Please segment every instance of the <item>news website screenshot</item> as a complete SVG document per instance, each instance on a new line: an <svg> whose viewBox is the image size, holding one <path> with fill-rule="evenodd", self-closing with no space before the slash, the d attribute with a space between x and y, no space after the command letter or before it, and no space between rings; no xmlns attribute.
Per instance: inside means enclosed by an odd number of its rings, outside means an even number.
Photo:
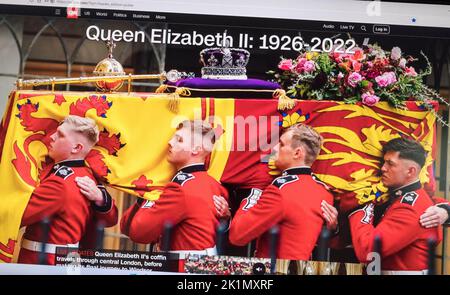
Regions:
<svg viewBox="0 0 450 295"><path fill-rule="evenodd" d="M220 274L370 274L371 268L353 251L348 214L354 210L372 202L383 207L388 189L379 187L382 146L392 138L410 136L424 143L428 156L420 180L428 192L445 203L448 196L448 130L450 5L369 1L207 1L114 1L25 0L21 1L0 1L0 111L3 115L0 137L0 178L5 185L0 189L0 260L5 267L0 273L96 274L185 273ZM198 106L201 119L219 115L223 122L212 119L214 134L231 142L212 156L209 173L225 187L229 196L224 206L233 218L221 233L212 234L216 244L193 251L182 251L183 239L203 239L204 232L199 236L181 221L171 228L171 239L151 239L125 228L123 219L91 232L92 246L69 253L70 244L78 245L79 239L59 244L54 236L60 234L51 229L38 241L36 231L27 232L23 226L29 200L35 188L49 144L50 128L69 114L94 118L100 127L100 140L89 162L97 181L106 185L107 191L122 218L127 217L127 226L133 225L130 209L153 210L166 184L172 180L188 186L192 172L173 178L177 171L167 163L165 151L176 126L164 127L175 116L191 119L197 115L189 109ZM339 217L324 248L313 242L307 254L291 255L283 225L287 222L274 216L282 229L278 247L261 247L262 242L269 244L267 229L247 241L243 236L257 231L238 231L239 210L256 211L268 185L287 188L284 183L295 182L295 177L272 182L277 176L272 159L280 133L273 134L274 127L287 128L298 123L309 124L322 134L324 142L312 169L332 192ZM448 274L446 235L437 242L434 260L436 274ZM20 251L40 254L38 263L58 265L27 268L19 256ZM259 125L267 125L270 130L251 127L250 114ZM257 218L239 226L264 226ZM75 168L70 168L56 174L68 179ZM51 211L55 219L78 218ZM43 220L34 220L26 228L44 226ZM269 281L256 281L256 287L271 288ZM260 137L253 148L252 132ZM247 132L240 146L239 131ZM107 74L109 80L89 79ZM190 289L189 282L183 282L179 288ZM220 202L211 203L220 214ZM266 255L254 257L255 248ZM160 236L167 229L161 220ZM110 75L121 75L121 79L111 79ZM418 258L408 251L411 261ZM269 134L270 142L260 140ZM313 234L319 240L320 230Z"/></svg>

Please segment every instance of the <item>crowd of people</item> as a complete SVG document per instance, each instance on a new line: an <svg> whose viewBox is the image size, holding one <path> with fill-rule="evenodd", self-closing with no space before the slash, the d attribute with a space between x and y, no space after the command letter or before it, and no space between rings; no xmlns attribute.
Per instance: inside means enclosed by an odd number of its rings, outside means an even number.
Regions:
<svg viewBox="0 0 450 295"><path fill-rule="evenodd" d="M254 268L257 263L264 265L264 273L270 273L270 260L266 259L259 259L243 257L219 256L200 256L195 254L187 256L184 264L184 268L187 273L209 274L226 275L248 275L255 274Z"/></svg>

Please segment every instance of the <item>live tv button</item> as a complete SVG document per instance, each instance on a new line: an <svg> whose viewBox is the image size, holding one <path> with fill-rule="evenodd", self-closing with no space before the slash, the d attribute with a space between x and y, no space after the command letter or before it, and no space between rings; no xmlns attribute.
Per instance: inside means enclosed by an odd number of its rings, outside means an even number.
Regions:
<svg viewBox="0 0 450 295"><path fill-rule="evenodd" d="M373 28L373 32L376 34L390 34L390 26L388 25L374 25Z"/></svg>

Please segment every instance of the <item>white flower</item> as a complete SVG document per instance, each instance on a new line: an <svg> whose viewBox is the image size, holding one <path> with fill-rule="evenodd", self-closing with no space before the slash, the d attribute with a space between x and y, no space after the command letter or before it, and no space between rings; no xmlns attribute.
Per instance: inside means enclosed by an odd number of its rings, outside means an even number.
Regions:
<svg viewBox="0 0 450 295"><path fill-rule="evenodd" d="M391 56L390 56L392 60L399 60L401 57L401 53L402 53L400 48L398 47L393 47L391 51Z"/></svg>

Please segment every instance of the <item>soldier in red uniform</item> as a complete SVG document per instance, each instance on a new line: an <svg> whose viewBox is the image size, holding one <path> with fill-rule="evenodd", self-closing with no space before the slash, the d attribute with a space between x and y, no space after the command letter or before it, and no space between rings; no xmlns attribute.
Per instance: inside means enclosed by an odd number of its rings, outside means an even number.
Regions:
<svg viewBox="0 0 450 295"><path fill-rule="evenodd" d="M428 228L422 227L419 222L419 216L434 203L421 186L419 179L419 174L425 162L425 151L419 143L409 139L397 138L388 142L383 148L384 163L381 170L383 184L390 189L390 203L379 223L374 227L373 222L373 204L369 204L360 209L356 210L349 215L349 219L353 245L358 259L362 262L367 262L369 253L373 251L374 237L379 236L381 240L381 265L383 274L425 274L427 269L428 250L427 241L430 237L438 242L441 238L441 227Z"/></svg>
<svg viewBox="0 0 450 295"><path fill-rule="evenodd" d="M41 223L45 218L50 221L48 240L45 246L46 258L45 264L55 264L55 253L56 247L77 247L80 240L84 234L87 223L94 218L102 220L106 226L114 225L117 221L117 210L111 198L105 189L101 190L95 186L95 180L90 169L85 166L84 159L98 140L98 129L93 120L76 116L67 116L51 137L51 141L48 154L55 164L47 166L40 174L40 183L32 193L22 218L21 225L26 227L21 246L18 262L37 264L42 246L43 233Z"/></svg>
<svg viewBox="0 0 450 295"><path fill-rule="evenodd" d="M168 144L168 160L178 171L170 183L165 186L161 195L157 201L145 201L141 199L126 211L121 221L121 230L135 242L144 243L156 242L162 234L165 224L170 223L173 227L170 247L170 251L185 254L186 252L212 255L216 254L215 244L216 228L219 222L219 218L213 200L214 195L228 197L227 191L217 181L207 174L205 167L205 159L210 153L215 140L213 129L208 124L201 121L184 121L178 127L174 135Z"/></svg>
<svg viewBox="0 0 450 295"><path fill-rule="evenodd" d="M280 228L279 248L277 252L277 259L306 260L310 259L312 251L320 234L324 221L321 207L323 201L333 204L333 197L324 184L313 175L310 167L316 158L320 151L322 140L321 136L311 127L300 124L291 127L282 134L278 143L274 148L276 154L275 164L279 170L283 170L282 176L277 178L263 191L254 189L253 193L247 198L243 200L239 209L231 222L229 238L231 243L237 245L244 245L258 237L256 253L256 257L269 257L269 240L266 232L272 227L278 224Z"/></svg>

